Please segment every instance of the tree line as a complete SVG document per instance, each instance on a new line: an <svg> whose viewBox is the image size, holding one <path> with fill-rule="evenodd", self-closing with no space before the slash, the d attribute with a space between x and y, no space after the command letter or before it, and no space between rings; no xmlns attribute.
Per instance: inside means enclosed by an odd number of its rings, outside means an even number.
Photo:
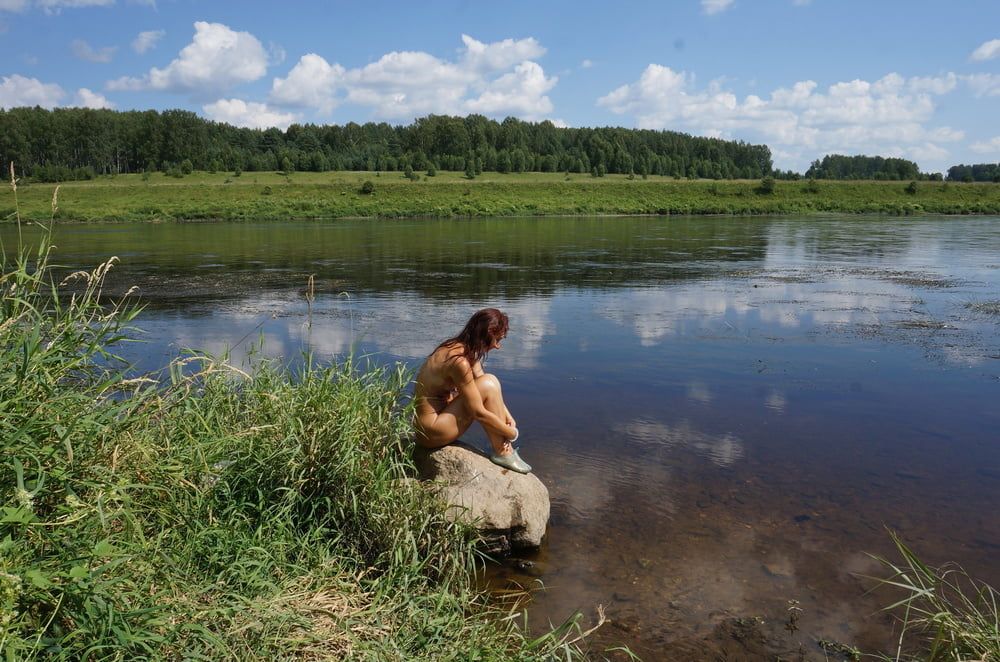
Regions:
<svg viewBox="0 0 1000 662"><path fill-rule="evenodd" d="M78 179L97 175L177 170L314 171L345 170L389 171L430 170L520 172L531 171L589 173L599 176L610 173L720 179L759 178L772 173L771 153L768 146L693 136L679 132L616 128L560 128L548 121L528 122L509 117L501 122L478 115L459 117L430 115L405 126L375 123L335 125L293 124L286 130L241 128L206 120L187 110L118 111L71 108L49 110L37 107L0 110L0 166L15 161L23 175L43 180Z"/></svg>
<svg viewBox="0 0 1000 662"><path fill-rule="evenodd" d="M952 166L947 173L947 178L949 181L972 182L1000 182L1000 163L992 164L985 164L961 165Z"/></svg>
<svg viewBox="0 0 1000 662"><path fill-rule="evenodd" d="M850 156L834 154L825 156L822 160L814 160L805 174L805 178L816 179L855 180L939 180L943 177L938 173L921 173L916 162L900 158L860 155Z"/></svg>
<svg viewBox="0 0 1000 662"><path fill-rule="evenodd" d="M618 128L561 128L549 122L527 122L510 117L500 122L476 114L465 117L430 115L405 126L376 123L334 125L292 124L287 130L242 128L207 120L185 110L116 111L75 108L26 108L0 109L0 165L5 173L13 160L21 174L38 181L59 181L91 178L102 175L161 171L180 175L195 170L220 171L315 171L348 170L413 172L442 170L463 171L472 176L481 172L574 172L600 176L610 173L717 179L756 179L761 177L860 180L941 180L940 173L921 173L915 162L900 158L831 154L813 162L805 173L774 170L768 146L694 136L679 132ZM946 179L953 181L1000 181L1000 164L961 165L950 167Z"/></svg>

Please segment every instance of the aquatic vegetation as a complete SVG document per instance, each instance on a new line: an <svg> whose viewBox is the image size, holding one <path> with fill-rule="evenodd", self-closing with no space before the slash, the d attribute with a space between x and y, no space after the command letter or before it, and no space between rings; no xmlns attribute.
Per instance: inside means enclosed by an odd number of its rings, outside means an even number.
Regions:
<svg viewBox="0 0 1000 662"><path fill-rule="evenodd" d="M1000 300L990 300L986 301L971 301L966 303L965 307L977 313L992 316L1000 316Z"/></svg>

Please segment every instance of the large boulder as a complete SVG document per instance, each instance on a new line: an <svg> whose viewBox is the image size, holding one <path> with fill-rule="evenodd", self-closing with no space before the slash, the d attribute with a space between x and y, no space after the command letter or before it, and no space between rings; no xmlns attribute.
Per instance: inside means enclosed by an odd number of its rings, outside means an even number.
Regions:
<svg viewBox="0 0 1000 662"><path fill-rule="evenodd" d="M550 512L548 489L534 474L522 474L497 466L481 451L459 441L440 448L429 450L418 445L414 452L414 458L421 480L434 481L439 494L448 505L447 513L450 518L472 524L480 531L489 549L495 553L508 553L514 550L538 548L544 536Z"/></svg>

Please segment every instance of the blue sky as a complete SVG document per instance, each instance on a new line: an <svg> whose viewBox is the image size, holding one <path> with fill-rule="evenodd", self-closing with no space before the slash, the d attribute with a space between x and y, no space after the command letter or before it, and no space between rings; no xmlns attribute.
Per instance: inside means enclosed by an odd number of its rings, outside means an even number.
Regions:
<svg viewBox="0 0 1000 662"><path fill-rule="evenodd" d="M777 167L804 170L812 160L829 153L892 155L913 159L926 171L942 171L954 163L1000 162L1000 0L959 0L948 5L917 0L662 0L658 2L488 2L464 1L386 2L130 0L0 0L0 36L5 60L0 65L0 108L24 105L109 107L118 109L187 108L205 117L244 126L287 126L293 122L340 123L371 120L404 123L430 113L465 114L476 112L500 119L508 115L572 126L621 126L676 130L770 145Z"/></svg>

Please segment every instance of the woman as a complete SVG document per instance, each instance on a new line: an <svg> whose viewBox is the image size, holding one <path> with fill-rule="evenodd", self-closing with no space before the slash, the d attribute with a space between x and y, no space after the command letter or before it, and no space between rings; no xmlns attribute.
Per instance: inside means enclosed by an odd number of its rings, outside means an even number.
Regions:
<svg viewBox="0 0 1000 662"><path fill-rule="evenodd" d="M476 420L482 425L492 446L491 462L521 473L530 473L531 467L521 459L511 443L518 438L516 424L503 400L499 379L483 371L482 363L489 351L499 348L508 331L508 316L493 307L476 312L458 335L443 342L430 354L418 372L414 396L416 408L415 423L418 443L428 448L437 448L456 441Z"/></svg>

